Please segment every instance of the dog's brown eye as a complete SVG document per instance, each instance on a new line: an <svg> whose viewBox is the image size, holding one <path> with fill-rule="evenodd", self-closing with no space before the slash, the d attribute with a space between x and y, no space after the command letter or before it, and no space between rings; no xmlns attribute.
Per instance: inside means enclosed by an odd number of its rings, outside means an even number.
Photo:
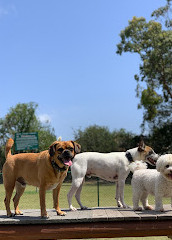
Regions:
<svg viewBox="0 0 172 240"><path fill-rule="evenodd" d="M74 149L75 148L69 147L68 146L68 150L73 151Z"/></svg>
<svg viewBox="0 0 172 240"><path fill-rule="evenodd" d="M166 168L169 168L169 165L166 165Z"/></svg>
<svg viewBox="0 0 172 240"><path fill-rule="evenodd" d="M60 148L56 151L60 152L63 152L63 148Z"/></svg>

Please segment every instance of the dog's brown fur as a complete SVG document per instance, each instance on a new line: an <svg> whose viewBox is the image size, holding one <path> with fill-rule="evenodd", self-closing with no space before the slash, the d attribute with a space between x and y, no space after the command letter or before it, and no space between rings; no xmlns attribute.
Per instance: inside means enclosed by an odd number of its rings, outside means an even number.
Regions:
<svg viewBox="0 0 172 240"><path fill-rule="evenodd" d="M81 148L80 145L75 142L71 141L55 141L49 148L49 150L46 150L39 153L23 153L12 155L11 153L11 149L14 143L13 139L9 139L6 144L6 161L3 167L3 178L6 195L4 200L8 217L12 216L10 208L10 200L15 186L16 189L16 193L13 199L14 203L15 214L18 215L22 214L18 206L20 198L24 191L27 184L39 187L40 204L41 212L41 217L47 217L45 198L46 190L53 189L53 197L54 207L58 215L65 215L65 212L61 211L59 204L59 194L61 186L67 174L69 166L65 165L63 161L65 159L64 155L67 154L67 158L72 159L75 155L75 154L79 153ZM55 169L52 165L52 160L58 165L59 169Z"/></svg>

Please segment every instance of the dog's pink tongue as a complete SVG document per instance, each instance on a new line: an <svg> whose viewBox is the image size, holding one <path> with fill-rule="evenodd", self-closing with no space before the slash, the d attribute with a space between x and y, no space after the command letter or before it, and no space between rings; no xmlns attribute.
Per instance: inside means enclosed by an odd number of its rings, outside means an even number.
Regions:
<svg viewBox="0 0 172 240"><path fill-rule="evenodd" d="M64 164L68 166L71 166L72 165L72 161L70 160L64 160Z"/></svg>

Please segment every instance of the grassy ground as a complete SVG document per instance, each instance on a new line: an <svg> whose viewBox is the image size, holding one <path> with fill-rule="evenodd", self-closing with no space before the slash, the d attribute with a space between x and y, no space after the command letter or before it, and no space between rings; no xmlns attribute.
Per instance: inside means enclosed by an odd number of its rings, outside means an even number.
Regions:
<svg viewBox="0 0 172 240"><path fill-rule="evenodd" d="M38 209L40 208L39 203L39 194L38 190L34 187L30 186L27 186L25 191L22 197L21 198L20 203L19 205L21 210L24 209ZM92 182L89 182L85 183L82 191L81 198L83 205L87 206L88 207L97 207L98 205L97 189L97 185L96 181ZM112 206L116 206L115 197L115 184L104 183L100 183L100 188L99 195L100 199L99 206L102 207ZM60 206L63 210L68 208L67 198L67 194L70 188L71 184L72 183L63 183L60 194ZM125 201L127 205L132 206L132 191L131 187L128 183L125 187ZM47 191L46 196L46 203L47 209L53 209L52 191ZM0 188L0 196L1 210L5 210L4 203L4 198L5 194L3 185L1 183ZM169 238L165 237L147 237L143 239L146 240L166 240ZM121 238L121 239L122 240L141 240L144 238ZM73 197L73 201L72 202L73 206L79 208L79 207L75 199L75 197ZM150 196L149 199L150 204L154 204L154 197ZM170 203L170 199L164 199L163 203L165 204L169 204ZM11 209L13 209L13 205L11 202ZM115 239L120 239L119 237Z"/></svg>
<svg viewBox="0 0 172 240"><path fill-rule="evenodd" d="M116 206L115 195L115 184L104 183L100 183L99 194L99 206L102 207L112 206ZM22 197L21 196L20 204L19 204L21 209L39 209L39 190L34 187L30 186L27 186L25 191ZM81 200L83 204L84 205L88 207L97 207L98 205L97 185L96 181L92 182L89 182L85 183L81 194ZM63 185L60 192L60 207L65 209L68 208L67 198L67 194L71 186L71 183L63 183ZM125 189L125 193L124 195L126 204L130 206L132 206L132 192L131 185L127 184L126 183ZM53 204L52 195L52 191L47 191L46 196L46 202L47 208L51 209ZM5 194L3 185L1 183L0 186L0 196L1 210L5 209L4 204L4 198ZM73 206L79 208L79 206L76 201L74 196L72 202ZM149 200L150 204L154 204L154 197L150 195ZM164 204L168 204L170 203L170 199L163 198L163 202ZM12 204L11 207L13 208Z"/></svg>

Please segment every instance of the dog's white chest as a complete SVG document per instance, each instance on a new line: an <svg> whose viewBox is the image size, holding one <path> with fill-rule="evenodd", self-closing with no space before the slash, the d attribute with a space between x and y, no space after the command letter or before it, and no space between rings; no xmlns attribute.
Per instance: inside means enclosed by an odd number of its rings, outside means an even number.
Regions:
<svg viewBox="0 0 172 240"><path fill-rule="evenodd" d="M58 185L60 183L56 183L48 186L47 190L51 190L55 189Z"/></svg>

